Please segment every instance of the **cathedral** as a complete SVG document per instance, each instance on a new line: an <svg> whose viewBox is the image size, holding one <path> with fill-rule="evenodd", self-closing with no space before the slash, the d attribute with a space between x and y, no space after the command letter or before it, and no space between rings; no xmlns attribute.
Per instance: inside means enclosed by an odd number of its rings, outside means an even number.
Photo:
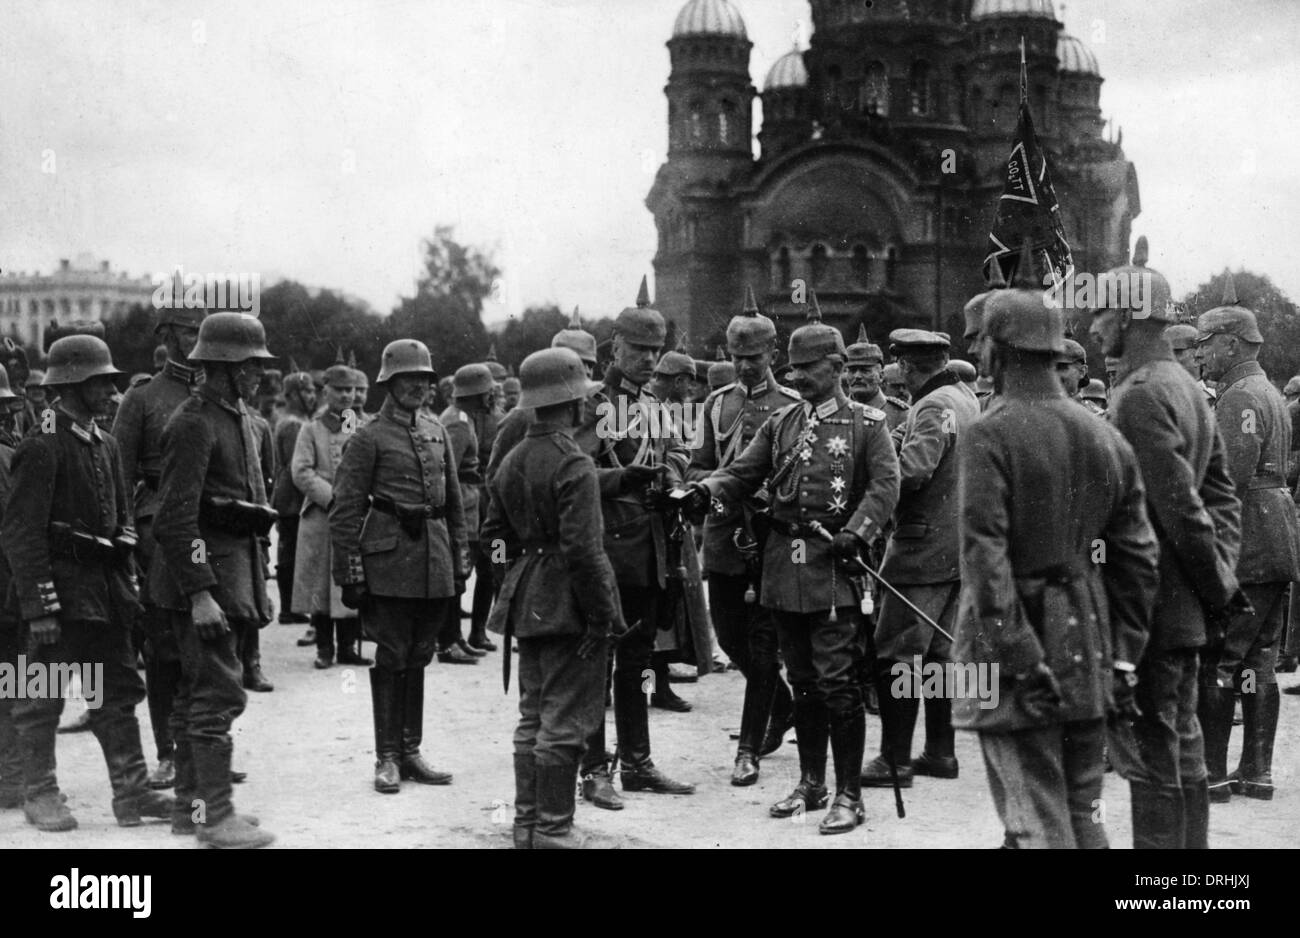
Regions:
<svg viewBox="0 0 1300 938"><path fill-rule="evenodd" d="M965 300L983 288L981 270L1018 118L1022 36L1027 64L1028 94L1039 139L1050 159L1063 219L1077 271L1098 272L1126 260L1132 219L1141 212L1136 172L1117 140L1106 139L1099 102L1102 79L1095 57L1079 39L1065 34L1051 0L810 0L813 32L808 50L793 50L771 65L760 96L750 79L750 41L736 0L689 0L676 19L669 45L668 153L646 200L657 228L656 303L695 348L712 347L751 284L764 310L788 333L807 311L792 301L794 280L815 289L824 318L854 338L861 322L875 341L904 325L953 331ZM763 119L755 140L754 97L761 96Z"/></svg>

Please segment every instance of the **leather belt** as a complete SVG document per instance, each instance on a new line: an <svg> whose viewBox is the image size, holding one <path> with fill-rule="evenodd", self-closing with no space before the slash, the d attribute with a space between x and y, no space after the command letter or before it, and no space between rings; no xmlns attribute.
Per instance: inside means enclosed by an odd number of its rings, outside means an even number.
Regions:
<svg viewBox="0 0 1300 938"><path fill-rule="evenodd" d="M788 537L817 537L816 533L807 522L787 522L769 517L767 524L774 531ZM821 521L819 525L832 534L836 534L843 529L843 522L835 521Z"/></svg>
<svg viewBox="0 0 1300 938"><path fill-rule="evenodd" d="M559 554L561 552L558 544L551 542L529 542L521 545L519 551L519 557L530 555L542 556Z"/></svg>
<svg viewBox="0 0 1300 938"><path fill-rule="evenodd" d="M445 506L399 504L388 498L380 496L371 496L370 505L375 510L399 518L421 517L434 520L445 518Z"/></svg>
<svg viewBox="0 0 1300 938"><path fill-rule="evenodd" d="M1252 491L1257 490L1265 490L1278 488L1290 490L1285 481L1282 477L1275 474L1265 474L1253 477L1248 484L1247 489Z"/></svg>
<svg viewBox="0 0 1300 938"><path fill-rule="evenodd" d="M1033 573L1014 576L1015 580L1041 580L1053 585L1063 585L1086 577L1090 564L1064 563L1042 569Z"/></svg>

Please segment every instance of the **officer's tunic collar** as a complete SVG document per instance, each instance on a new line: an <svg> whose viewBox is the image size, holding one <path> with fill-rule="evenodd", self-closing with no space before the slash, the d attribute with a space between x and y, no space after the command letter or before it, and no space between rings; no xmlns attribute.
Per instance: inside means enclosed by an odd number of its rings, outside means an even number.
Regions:
<svg viewBox="0 0 1300 938"><path fill-rule="evenodd" d="M242 419L247 414L242 399L238 399L232 404L222 398L210 384L205 383L200 387L199 394L208 400L230 413Z"/></svg>
<svg viewBox="0 0 1300 938"><path fill-rule="evenodd" d="M85 426L60 406L57 411L57 420L63 423L73 434L78 439L87 444L97 444L102 442L103 436L97 424L93 420Z"/></svg>
<svg viewBox="0 0 1300 938"><path fill-rule="evenodd" d="M418 419L418 412L407 412L396 403L390 395L381 406L379 414L403 428L409 429L416 426Z"/></svg>
<svg viewBox="0 0 1300 938"><path fill-rule="evenodd" d="M743 382L737 381L737 385L741 388L747 398L754 398L766 393L769 389L771 385L771 378L770 373L752 387L747 387Z"/></svg>
<svg viewBox="0 0 1300 938"><path fill-rule="evenodd" d="M1142 347L1136 348L1122 356L1116 375L1116 385L1121 384L1131 373L1146 365L1161 360L1176 361L1172 350L1167 344L1153 343Z"/></svg>
<svg viewBox="0 0 1300 938"><path fill-rule="evenodd" d="M837 387L830 398L814 406L810 402L804 401L805 413L809 415L815 414L818 419L825 419L835 414L848 403L848 399L843 393L841 389Z"/></svg>
<svg viewBox="0 0 1300 938"><path fill-rule="evenodd" d="M169 358L164 364L160 371L160 375L170 378L186 385L191 385L197 382L199 371L199 366L189 366Z"/></svg>
<svg viewBox="0 0 1300 938"><path fill-rule="evenodd" d="M1236 364L1224 374L1218 383L1220 388L1227 388L1246 377L1253 375L1264 375L1265 373L1261 365L1255 360L1249 360Z"/></svg>

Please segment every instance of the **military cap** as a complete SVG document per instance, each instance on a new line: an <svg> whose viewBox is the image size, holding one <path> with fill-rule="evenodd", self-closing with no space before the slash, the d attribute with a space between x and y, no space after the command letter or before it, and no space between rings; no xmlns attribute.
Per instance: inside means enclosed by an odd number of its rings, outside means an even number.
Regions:
<svg viewBox="0 0 1300 938"><path fill-rule="evenodd" d="M721 361L712 363L708 368L707 379L711 391L735 382L736 378L735 369L731 362Z"/></svg>
<svg viewBox="0 0 1300 938"><path fill-rule="evenodd" d="M682 375L687 375L694 377L696 372L694 360L690 356L678 351L671 351L666 353L661 357L654 370L656 374L671 377Z"/></svg>
<svg viewBox="0 0 1300 938"><path fill-rule="evenodd" d="M505 379L503 383L503 390L508 393L514 392L516 393L521 390L521 386L520 379L512 376Z"/></svg>
<svg viewBox="0 0 1300 938"><path fill-rule="evenodd" d="M156 304L157 314L154 329L155 334L166 325L178 325L183 327L196 329L200 328L207 311L203 306L187 306L184 299L185 291L184 279L179 268L174 274L172 280L172 290Z"/></svg>
<svg viewBox="0 0 1300 938"><path fill-rule="evenodd" d="M1176 352L1194 348L1197 343L1198 332L1195 326L1185 323L1178 323L1165 328L1164 334Z"/></svg>
<svg viewBox="0 0 1300 938"><path fill-rule="evenodd" d="M40 386L44 380L45 372L39 369L34 369L29 372L28 378L25 383L25 387Z"/></svg>
<svg viewBox="0 0 1300 938"><path fill-rule="evenodd" d="M950 348L950 339L945 335L921 329L896 329L889 334L890 350L895 357L912 352L929 352L946 350Z"/></svg>
<svg viewBox="0 0 1300 938"><path fill-rule="evenodd" d="M1263 342L1254 312L1244 307L1239 306L1233 276L1228 271L1225 285L1222 305L1203 314L1197 319L1198 342L1204 342L1215 334L1223 334L1235 336L1248 343L1259 344Z"/></svg>
<svg viewBox="0 0 1300 938"><path fill-rule="evenodd" d="M582 329L578 306L575 308L571 320L566 328L556 333L551 342L551 347L556 348L560 347L572 349L585 362L591 365L595 364L597 360L597 345L595 337L590 333Z"/></svg>
<svg viewBox="0 0 1300 938"><path fill-rule="evenodd" d="M759 354L772 349L776 338L775 324L771 319L760 314L752 288L747 286L743 310L741 314L732 318L726 329L727 350L733 354L745 356Z"/></svg>
<svg viewBox="0 0 1300 938"><path fill-rule="evenodd" d="M795 366L815 363L833 354L846 358L846 350L841 333L838 329L822 323L820 310L815 291L810 291L809 303L810 307L806 324L795 330L790 336L787 357L790 365Z"/></svg>
<svg viewBox="0 0 1300 938"><path fill-rule="evenodd" d="M323 389L325 387L324 378L324 371L319 369L309 372L314 385L318 391Z"/></svg>
<svg viewBox="0 0 1300 938"><path fill-rule="evenodd" d="M343 388L350 388L355 387L356 378L354 370L343 364L334 364L325 370L324 379L326 387Z"/></svg>
<svg viewBox="0 0 1300 938"><path fill-rule="evenodd" d="M635 306L626 308L619 313L614 323L614 332L630 343L643 346L662 347L667 337L666 323L661 313L650 307L647 280L643 277Z"/></svg>
<svg viewBox="0 0 1300 938"><path fill-rule="evenodd" d="M296 392L300 392L310 388L314 389L314 383L310 374L305 372L292 372L284 378L283 387L286 394L291 391Z"/></svg>
<svg viewBox="0 0 1300 938"><path fill-rule="evenodd" d="M1105 371L1117 371L1121 365L1122 359L1117 356L1105 356Z"/></svg>
<svg viewBox="0 0 1300 938"><path fill-rule="evenodd" d="M873 364L883 364L884 360L883 353L879 346L870 342L864 324L860 324L857 341L847 347L846 354L846 364L851 365L863 366Z"/></svg>
<svg viewBox="0 0 1300 938"><path fill-rule="evenodd" d="M882 375L882 382L887 384L894 383L901 383L903 380L900 366L896 363L890 363L883 368Z"/></svg>
<svg viewBox="0 0 1300 938"><path fill-rule="evenodd" d="M453 376L453 397L457 399L488 393L492 388L494 381L492 373L487 363L475 363L464 365L457 369Z"/></svg>
<svg viewBox="0 0 1300 938"><path fill-rule="evenodd" d="M1107 390L1105 384L1100 380L1095 378L1090 380L1081 395L1082 399L1103 402L1107 402Z"/></svg>
<svg viewBox="0 0 1300 938"><path fill-rule="evenodd" d="M1283 390L1284 396L1300 395L1300 374L1288 380Z"/></svg>
<svg viewBox="0 0 1300 938"><path fill-rule="evenodd" d="M1064 319L1060 305L1046 303L1041 286L1035 282L1033 272L1034 267L1029 240L1023 242L1015 277L1009 288L998 292L987 300L985 307L984 334L997 343L1022 351L1060 354L1064 349Z"/></svg>
<svg viewBox="0 0 1300 938"><path fill-rule="evenodd" d="M1175 323L1178 316L1172 301L1172 291L1166 278L1158 272L1147 267L1149 247L1146 236L1140 236L1137 240L1130 264L1108 270L1098 277L1093 311L1098 313L1108 310L1128 310L1134 318L1143 318L1155 322Z"/></svg>
<svg viewBox="0 0 1300 938"><path fill-rule="evenodd" d="M353 373L354 382L354 386L360 388L365 389L369 387L369 379L364 371L353 366L350 366Z"/></svg>
<svg viewBox="0 0 1300 938"><path fill-rule="evenodd" d="M1056 359L1058 363L1076 363L1086 365L1087 361L1086 349L1078 342L1068 337L1063 340L1063 351L1057 355Z"/></svg>
<svg viewBox="0 0 1300 938"><path fill-rule="evenodd" d="M977 380L978 374L974 365L967 361L960 359L950 359L948 363L948 370L958 377L962 382L973 382Z"/></svg>

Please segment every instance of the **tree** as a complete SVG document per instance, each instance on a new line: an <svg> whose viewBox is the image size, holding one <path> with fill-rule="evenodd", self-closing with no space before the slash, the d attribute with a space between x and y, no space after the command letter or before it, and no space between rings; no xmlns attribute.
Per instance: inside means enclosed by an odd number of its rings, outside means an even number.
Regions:
<svg viewBox="0 0 1300 938"><path fill-rule="evenodd" d="M500 363L516 371L525 357L535 351L549 347L555 333L567 327L568 319L555 304L530 307L519 317L511 317L495 339L498 359Z"/></svg>
<svg viewBox="0 0 1300 938"><path fill-rule="evenodd" d="M282 359L281 370L288 373L294 365L301 370L323 369L338 359L341 350L345 359L354 352L359 366L373 376L378 370L385 324L381 317L329 290L311 291L295 281L284 281L264 291L261 297L261 319L266 330L268 349Z"/></svg>
<svg viewBox="0 0 1300 938"><path fill-rule="evenodd" d="M1254 311L1264 342L1259 358L1260 363L1271 380L1279 385L1300 372L1300 310L1267 276L1242 269L1232 274L1239 305ZM1211 309L1223 305L1224 288L1228 275L1226 268L1223 273L1215 275L1186 296L1184 303L1187 315L1192 320Z"/></svg>
<svg viewBox="0 0 1300 938"><path fill-rule="evenodd" d="M432 238L424 241L424 272L417 283L415 296L402 298L387 322L386 339L415 338L425 343L431 350L434 367L442 374L449 374L461 364L483 360L488 350L489 340L482 319L483 302L492 292L501 272L489 256L478 249L460 244L453 237L454 230L448 226L437 226Z"/></svg>

